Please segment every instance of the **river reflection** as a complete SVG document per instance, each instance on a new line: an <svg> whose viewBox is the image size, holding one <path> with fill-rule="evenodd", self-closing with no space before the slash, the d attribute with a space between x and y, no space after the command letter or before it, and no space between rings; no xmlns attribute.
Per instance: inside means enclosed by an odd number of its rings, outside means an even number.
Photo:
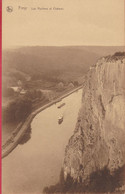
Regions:
<svg viewBox="0 0 125 194"><path fill-rule="evenodd" d="M65 148L67 144L70 137L73 133L77 119L79 109L81 105L82 89L80 90L63 99L62 101L46 109L37 115L34 119L31 124L32 132L30 140L26 142L28 143L18 145L15 150L2 160L2 166L3 172L2 176L3 184L3 190L2 194L33 194L42 193L43 188L50 185L54 184L58 181L61 167L63 163ZM58 117L63 114L64 116L64 120L59 126L58 122ZM67 103L62 108L58 109L57 107L63 102Z"/></svg>
<svg viewBox="0 0 125 194"><path fill-rule="evenodd" d="M19 143L20 144L24 144L28 142L31 138L32 131L31 124L23 136Z"/></svg>

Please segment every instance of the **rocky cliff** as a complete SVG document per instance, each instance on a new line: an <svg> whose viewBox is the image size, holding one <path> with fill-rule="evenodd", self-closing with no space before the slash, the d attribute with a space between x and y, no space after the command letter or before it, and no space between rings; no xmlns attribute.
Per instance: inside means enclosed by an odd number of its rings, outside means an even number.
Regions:
<svg viewBox="0 0 125 194"><path fill-rule="evenodd" d="M65 180L68 174L75 181L82 182L89 177L91 173L104 169L106 167L112 175L114 171L121 167L125 164L125 57L123 56L113 56L103 57L97 61L96 65L92 66L89 71L85 78L85 82L83 87L82 104L78 117L78 119L74 133L70 139L65 151L64 166L64 174Z"/></svg>
<svg viewBox="0 0 125 194"><path fill-rule="evenodd" d="M98 60L96 64L90 68L84 80L85 80L83 88L82 101L82 106L79 112L77 123L73 134L69 140L68 144L66 147L63 167L60 174L60 179L58 183L44 189L45 194L46 193L97 193L95 192L102 193L125 193L125 115L125 53L121 53L119 52L112 56L104 57Z"/></svg>

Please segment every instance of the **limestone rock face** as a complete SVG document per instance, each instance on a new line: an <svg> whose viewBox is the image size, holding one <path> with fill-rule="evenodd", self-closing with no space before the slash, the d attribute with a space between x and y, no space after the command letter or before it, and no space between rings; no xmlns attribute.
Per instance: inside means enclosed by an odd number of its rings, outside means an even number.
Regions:
<svg viewBox="0 0 125 194"><path fill-rule="evenodd" d="M83 87L82 106L79 113L77 122L75 130L73 135L70 139L65 151L64 166L64 176L66 177L68 173L75 180L83 182L91 173L97 170L103 169L105 166L109 169L111 173L119 167L122 167L125 163L125 58L123 57L113 58L115 57L112 56L99 59L95 66L92 66L85 79L85 82Z"/></svg>

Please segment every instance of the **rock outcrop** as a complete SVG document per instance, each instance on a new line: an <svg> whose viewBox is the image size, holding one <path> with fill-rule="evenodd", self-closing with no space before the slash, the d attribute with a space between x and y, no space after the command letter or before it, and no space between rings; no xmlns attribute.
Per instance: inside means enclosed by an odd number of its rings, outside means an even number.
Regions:
<svg viewBox="0 0 125 194"><path fill-rule="evenodd" d="M75 130L73 135L70 139L65 151L64 166L64 175L65 179L69 174L73 179L75 181L82 182L89 177L91 173L105 168L109 169L111 174L120 167L122 167L125 163L125 56L118 56L112 55L114 56L103 57L97 61L96 65L92 66L89 71L85 78L85 82L83 87L82 106L79 113L77 122Z"/></svg>

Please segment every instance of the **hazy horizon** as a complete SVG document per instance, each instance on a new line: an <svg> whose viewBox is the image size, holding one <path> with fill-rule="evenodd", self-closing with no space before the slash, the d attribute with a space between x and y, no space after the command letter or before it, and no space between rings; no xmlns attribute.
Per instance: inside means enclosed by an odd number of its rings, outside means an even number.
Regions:
<svg viewBox="0 0 125 194"><path fill-rule="evenodd" d="M15 48L19 49L17 48L28 47L125 47L125 45L18 45L16 46L15 44L14 46L6 47L4 48L3 46L3 50L10 49L17 49Z"/></svg>

